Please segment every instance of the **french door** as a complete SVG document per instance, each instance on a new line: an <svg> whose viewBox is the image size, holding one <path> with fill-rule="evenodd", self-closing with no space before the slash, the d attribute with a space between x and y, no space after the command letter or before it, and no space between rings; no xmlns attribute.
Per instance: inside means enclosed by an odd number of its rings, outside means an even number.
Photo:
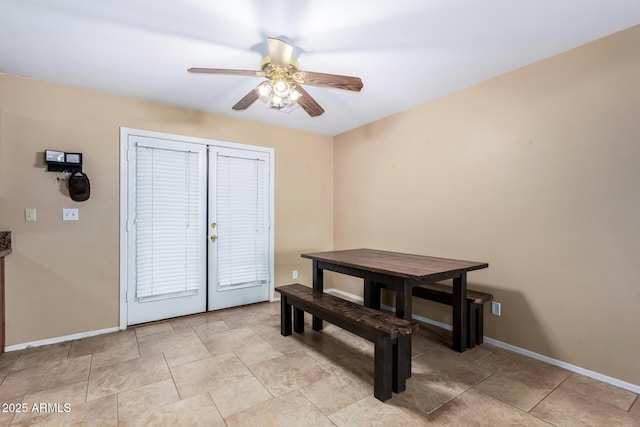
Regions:
<svg viewBox="0 0 640 427"><path fill-rule="evenodd" d="M269 161L268 154L228 148L210 147L209 156L209 245L209 309L218 309L268 300L270 275L269 266Z"/></svg>
<svg viewBox="0 0 640 427"><path fill-rule="evenodd" d="M121 133L121 273L121 329L129 325L267 300L273 293L273 235L271 226L273 181L271 173L273 151L269 149L122 128Z"/></svg>

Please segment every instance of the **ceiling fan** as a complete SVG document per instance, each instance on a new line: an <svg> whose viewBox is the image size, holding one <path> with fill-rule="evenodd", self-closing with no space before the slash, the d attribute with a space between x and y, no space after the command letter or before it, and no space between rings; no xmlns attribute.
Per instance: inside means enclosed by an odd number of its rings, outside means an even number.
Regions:
<svg viewBox="0 0 640 427"><path fill-rule="evenodd" d="M247 70L209 68L191 68L187 71L194 73L224 74L231 75L245 75L259 77L263 77L267 79L246 95L231 108L235 110L245 110L257 100L260 99L271 107L279 110L288 111L298 103L312 118L320 115L325 111L309 94L301 85L305 84L320 87L327 87L358 92L362 89L363 83L359 77L355 77L304 71L299 70L297 60L292 56L293 46L279 39L273 38L267 38L268 54L261 60L261 70L257 71Z"/></svg>

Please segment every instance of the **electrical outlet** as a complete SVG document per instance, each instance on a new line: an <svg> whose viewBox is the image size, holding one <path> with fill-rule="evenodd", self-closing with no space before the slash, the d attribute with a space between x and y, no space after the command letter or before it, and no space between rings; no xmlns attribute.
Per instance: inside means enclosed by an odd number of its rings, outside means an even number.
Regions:
<svg viewBox="0 0 640 427"><path fill-rule="evenodd" d="M77 208L63 208L63 220L66 221L75 220L79 220L79 213Z"/></svg>
<svg viewBox="0 0 640 427"><path fill-rule="evenodd" d="M25 211L25 221L30 222L35 222L36 220L36 209L34 208L26 208Z"/></svg>
<svg viewBox="0 0 640 427"><path fill-rule="evenodd" d="M501 316L501 303L493 301L491 307L491 314L495 315L496 316Z"/></svg>
<svg viewBox="0 0 640 427"><path fill-rule="evenodd" d="M298 272L297 270L293 270L292 274L292 278L294 279L298 279Z"/></svg>

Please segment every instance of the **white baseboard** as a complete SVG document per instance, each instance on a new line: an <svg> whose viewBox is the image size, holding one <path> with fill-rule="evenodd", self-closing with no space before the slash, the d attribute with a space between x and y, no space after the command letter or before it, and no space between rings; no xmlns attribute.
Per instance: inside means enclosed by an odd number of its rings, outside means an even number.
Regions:
<svg viewBox="0 0 640 427"><path fill-rule="evenodd" d="M9 352L47 345L54 344L71 340L86 338L94 336L118 331L122 329L118 327L113 327L104 329L84 332L81 333L64 336L47 339L8 346L4 348L4 352ZM268 302L276 302L280 301L280 298L271 298Z"/></svg>
<svg viewBox="0 0 640 427"><path fill-rule="evenodd" d="M536 359L565 369L612 385L632 392L640 395L640 385L637 385L630 383L596 372L562 361L515 346L484 336L484 342Z"/></svg>
<svg viewBox="0 0 640 427"><path fill-rule="evenodd" d="M357 296L341 290L333 288L323 290L327 293L336 293L343 296L358 302L364 302L364 298L360 296Z"/></svg>
<svg viewBox="0 0 640 427"><path fill-rule="evenodd" d="M635 393L640 395L640 385L630 383L596 372L562 361L522 348L484 336L484 342L542 361L547 363L603 382ZM452 326L421 316L413 314L412 318L421 322L433 325L448 330L452 330ZM363 302L363 297L357 296L344 291L332 288L324 290L328 293L336 293L359 302ZM383 309L395 312L395 307L382 305Z"/></svg>
<svg viewBox="0 0 640 427"><path fill-rule="evenodd" d="M4 349L5 352L15 351L20 350L63 342L78 339L119 331L120 327L113 327L104 329L84 332L70 335L35 341L31 342L7 346Z"/></svg>

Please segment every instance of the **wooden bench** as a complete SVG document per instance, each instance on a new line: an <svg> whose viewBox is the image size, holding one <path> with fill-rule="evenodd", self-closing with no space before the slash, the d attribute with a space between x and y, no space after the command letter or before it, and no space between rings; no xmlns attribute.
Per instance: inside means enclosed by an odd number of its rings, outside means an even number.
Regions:
<svg viewBox="0 0 640 427"><path fill-rule="evenodd" d="M274 289L281 294L281 335L287 336L292 334L291 311L293 306L293 331L304 332L304 311L353 333L374 343L374 396L383 402L391 397L392 391L398 393L405 390L409 371L411 352L411 333L417 329L418 325L396 317L392 314L359 305L300 284L291 284Z"/></svg>
<svg viewBox="0 0 640 427"><path fill-rule="evenodd" d="M477 344L483 343L483 311L484 303L493 300L493 295L485 293L467 289L466 296L468 314L467 319L467 347L472 348ZM452 286L436 283L416 285L413 289L413 296L449 305L453 305L453 290Z"/></svg>

